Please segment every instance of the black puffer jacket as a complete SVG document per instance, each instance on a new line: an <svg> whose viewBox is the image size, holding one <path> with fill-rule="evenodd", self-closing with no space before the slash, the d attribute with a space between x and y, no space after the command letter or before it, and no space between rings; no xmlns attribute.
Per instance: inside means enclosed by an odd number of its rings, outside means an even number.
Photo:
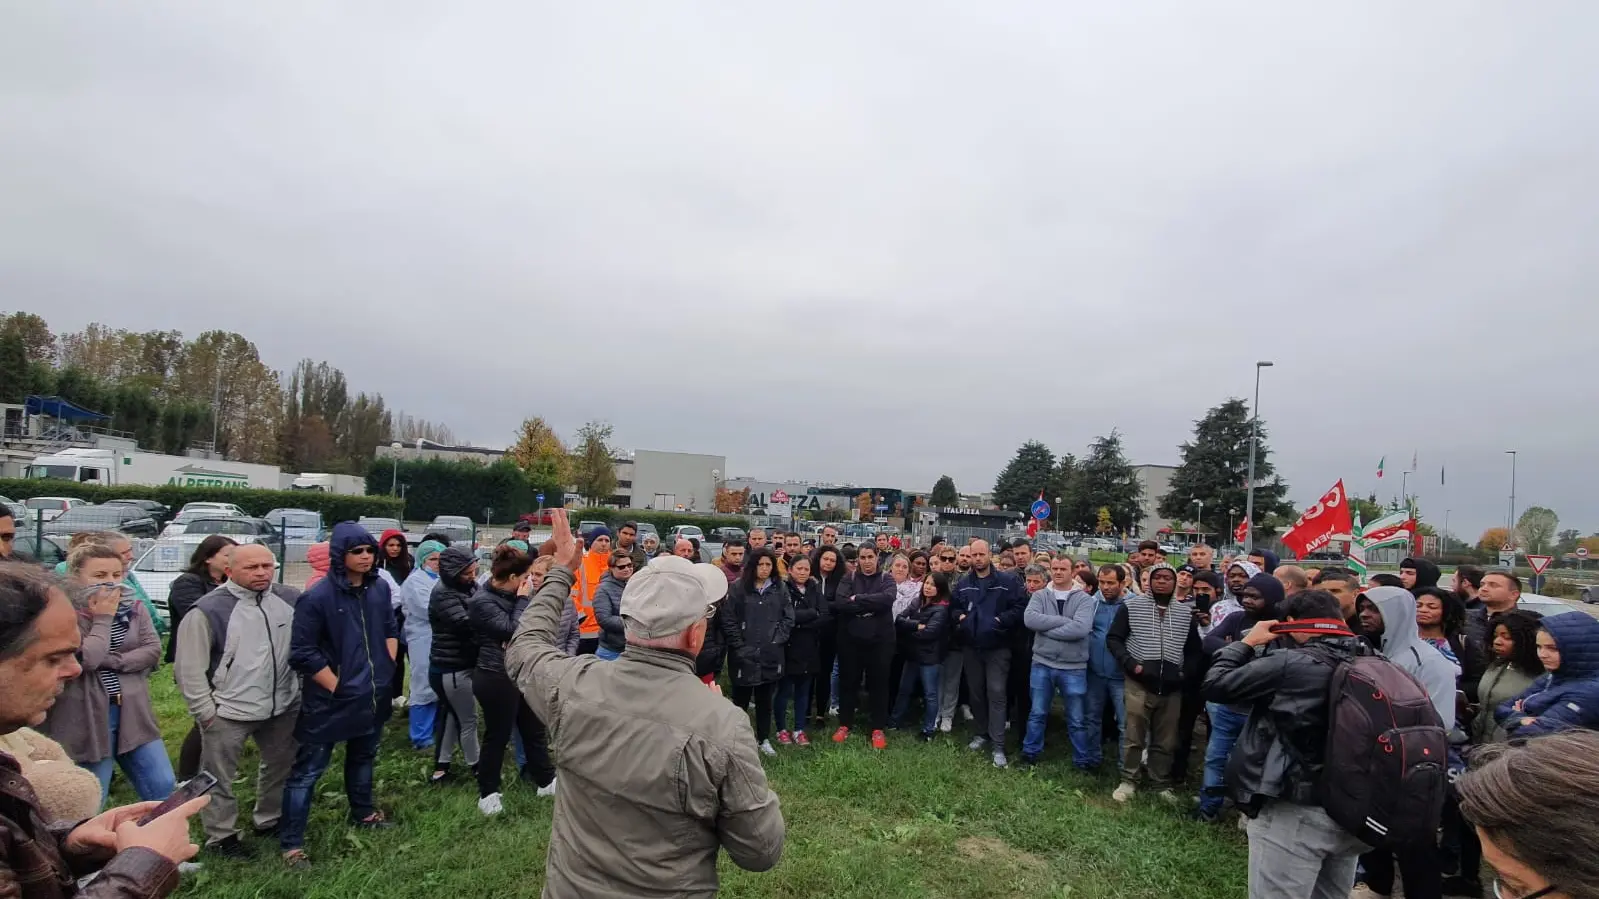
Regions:
<svg viewBox="0 0 1599 899"><path fill-rule="evenodd" d="M790 579L786 583L794 614L794 625L788 639L786 675L812 675L820 673L820 642L824 631L831 626L832 618L831 613L823 599L822 585L812 578L802 587Z"/></svg>
<svg viewBox="0 0 1599 899"><path fill-rule="evenodd" d="M475 559L467 548L451 546L439 555L439 579L430 593L428 611L429 623L433 633L429 664L443 672L450 673L471 670L477 666L478 648L469 610L471 598L477 586L463 575Z"/></svg>
<svg viewBox="0 0 1599 899"><path fill-rule="evenodd" d="M483 671L504 674L504 646L511 640L519 620L528 602L528 598L494 588L491 583L486 583L471 597L470 616L478 648L477 669Z"/></svg>
<svg viewBox="0 0 1599 899"><path fill-rule="evenodd" d="M701 649L696 658L696 676L701 678L720 675L727 655L727 646L725 638L725 623L728 617L727 600L716 604L715 612L709 622Z"/></svg>
<svg viewBox="0 0 1599 899"><path fill-rule="evenodd" d="M183 617L199 600L225 582L212 582L206 577L189 572L183 572L173 581L169 589L168 598L168 605L170 624L168 633L172 635L169 639L165 652L164 659L168 664L174 663L178 629Z"/></svg>
<svg viewBox="0 0 1599 899"><path fill-rule="evenodd" d="M784 582L773 578L764 589L745 589L739 582L732 585L722 611L724 634L728 645L731 678L736 686L755 686L779 681L786 670L787 643L795 621L795 612Z"/></svg>
<svg viewBox="0 0 1599 899"><path fill-rule="evenodd" d="M909 659L918 665L928 665L941 664L948 652L951 629L949 625L949 605L946 601L935 604L923 605L905 613L896 622L896 626L907 641Z"/></svg>
<svg viewBox="0 0 1599 899"><path fill-rule="evenodd" d="M1314 789L1324 767L1328 727L1330 682L1338 664L1359 655L1373 654L1371 648L1356 638L1317 638L1303 645L1270 644L1259 652L1243 642L1232 642L1216 653L1203 683L1204 699L1222 704L1250 707L1249 717L1228 760L1225 779L1228 792L1241 811L1253 817L1268 799L1281 798L1301 804L1314 804Z"/></svg>

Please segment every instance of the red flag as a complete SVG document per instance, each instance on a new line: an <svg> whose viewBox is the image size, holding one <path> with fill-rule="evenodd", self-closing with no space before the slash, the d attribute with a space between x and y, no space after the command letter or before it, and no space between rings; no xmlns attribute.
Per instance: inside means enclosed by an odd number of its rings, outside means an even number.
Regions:
<svg viewBox="0 0 1599 899"><path fill-rule="evenodd" d="M1249 522L1246 518L1245 520L1240 521L1234 532L1235 541L1241 543L1245 538L1249 531Z"/></svg>
<svg viewBox="0 0 1599 899"><path fill-rule="evenodd" d="M1031 539L1035 538L1039 528L1040 520L1036 518L1030 518L1026 531L1027 537Z"/></svg>
<svg viewBox="0 0 1599 899"><path fill-rule="evenodd" d="M1327 545L1334 535L1351 533L1353 529L1352 517L1341 478L1316 504L1304 513L1282 537L1285 548L1297 558L1301 558Z"/></svg>

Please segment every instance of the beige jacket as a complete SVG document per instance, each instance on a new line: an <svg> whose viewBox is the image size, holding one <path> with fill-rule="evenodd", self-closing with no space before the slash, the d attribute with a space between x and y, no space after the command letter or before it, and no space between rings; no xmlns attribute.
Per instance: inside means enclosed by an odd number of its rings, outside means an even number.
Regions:
<svg viewBox="0 0 1599 899"><path fill-rule="evenodd" d="M716 863L719 848L725 848L733 862L748 870L767 871L780 860L786 831L777 798L767 785L748 716L695 677L693 658L632 645L615 661L569 656L555 646L557 627L573 581L571 572L556 566L527 607L506 653L507 671L549 730L559 778L543 895L549 899L607 896L654 897L713 897L718 891Z"/></svg>

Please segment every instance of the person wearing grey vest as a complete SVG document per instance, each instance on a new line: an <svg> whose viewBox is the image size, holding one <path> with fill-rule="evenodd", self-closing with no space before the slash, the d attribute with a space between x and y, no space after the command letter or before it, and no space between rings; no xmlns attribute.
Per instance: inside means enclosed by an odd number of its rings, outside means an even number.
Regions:
<svg viewBox="0 0 1599 899"><path fill-rule="evenodd" d="M1197 614L1191 604L1173 601L1176 585L1175 568L1163 561L1150 568L1150 595L1129 597L1118 612L1107 638L1107 647L1125 672L1126 733L1120 785L1111 798L1124 803L1135 795L1146 746L1148 750L1147 773L1163 799L1174 804L1180 799L1171 788L1173 754L1178 744L1182 686L1188 674L1197 672L1202 650Z"/></svg>
<svg viewBox="0 0 1599 899"><path fill-rule="evenodd" d="M294 731L300 704L300 678L288 665L294 607L300 591L273 583L276 561L270 549L258 543L235 547L225 584L200 599L179 626L174 664L178 686L201 731L201 766L217 778L210 805L200 812L208 850L225 857L242 858L251 854L240 840L237 826L238 808L233 789L239 758L247 739L254 739L261 756L253 824L256 835L271 835L282 816L283 786L290 772L297 746Z"/></svg>

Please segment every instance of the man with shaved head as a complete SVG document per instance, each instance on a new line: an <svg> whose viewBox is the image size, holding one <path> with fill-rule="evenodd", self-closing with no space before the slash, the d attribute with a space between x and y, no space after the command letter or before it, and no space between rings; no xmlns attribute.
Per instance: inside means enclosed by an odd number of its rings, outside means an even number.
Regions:
<svg viewBox="0 0 1599 899"><path fill-rule="evenodd" d="M1272 574L1283 586L1285 599L1310 588L1310 578L1304 569L1297 565L1283 564L1278 566Z"/></svg>
<svg viewBox="0 0 1599 899"><path fill-rule="evenodd" d="M1007 683L1011 661L1011 633L1021 626L1027 602L1027 595L1018 576L994 568L990 546L986 541L976 540L969 547L971 570L959 580L953 594L951 614L957 637L964 647L964 668L972 709L975 735L968 747L975 751L991 750L993 765L1002 768L1007 766L1004 741L1006 723Z"/></svg>
<svg viewBox="0 0 1599 899"><path fill-rule="evenodd" d="M273 582L277 561L268 546L246 542L233 548L226 583L197 601L178 628L174 668L181 694L201 730L201 767L217 777L211 804L201 811L207 850L223 857L246 858L251 852L239 839L237 803L233 791L239 758L246 740L254 740L262 759L252 823L257 834L267 834L279 825L286 782L297 750L294 732L300 704L301 679L289 666L290 636L299 590Z"/></svg>

